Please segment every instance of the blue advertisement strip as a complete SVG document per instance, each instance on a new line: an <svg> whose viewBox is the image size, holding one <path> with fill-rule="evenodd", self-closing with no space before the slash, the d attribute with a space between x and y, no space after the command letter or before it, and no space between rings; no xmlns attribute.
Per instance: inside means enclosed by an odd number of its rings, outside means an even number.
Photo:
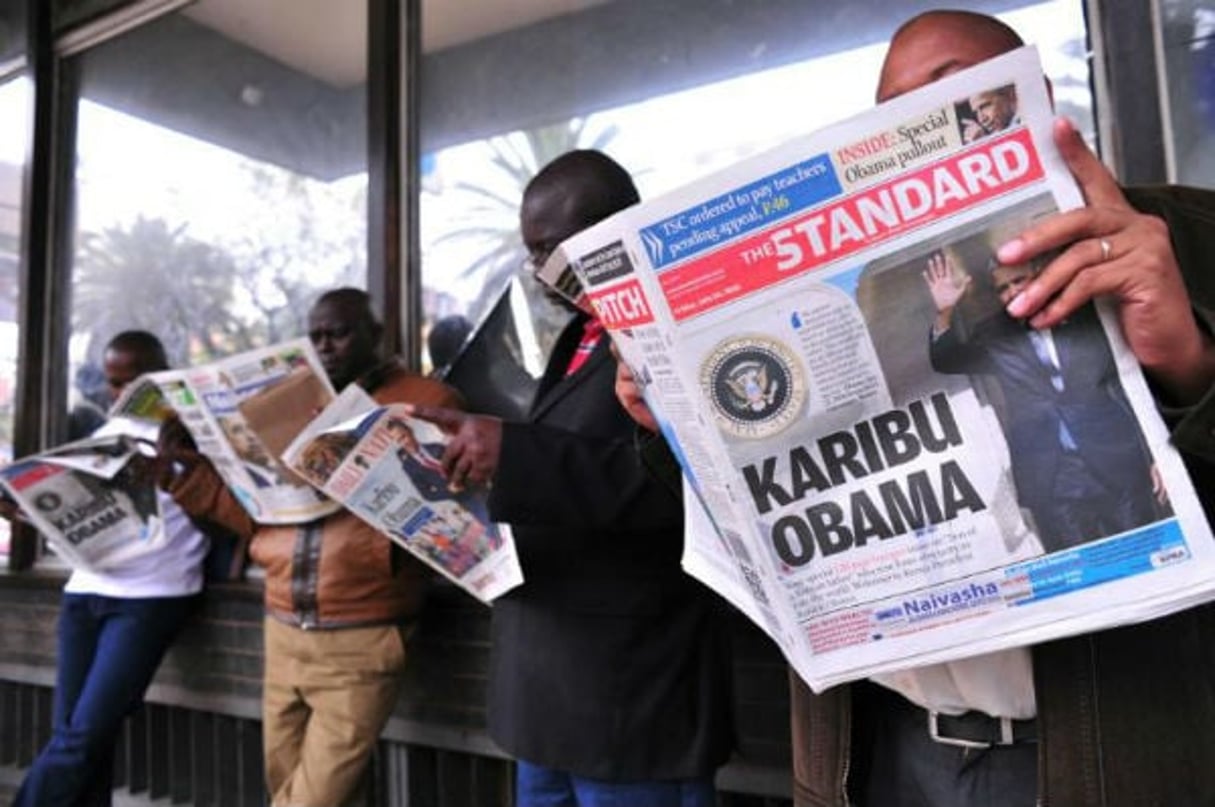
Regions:
<svg viewBox="0 0 1215 807"><path fill-rule="evenodd" d="M841 186L828 155L820 154L697 205L642 228L639 234L655 270L715 248L719 244L821 203L841 194Z"/></svg>
<svg viewBox="0 0 1215 807"><path fill-rule="evenodd" d="M1076 549L1006 570L1006 577L1026 576L1029 583L1029 595L1009 603L1023 605L1150 571L1160 567L1191 559L1177 520L1171 519L1105 542Z"/></svg>

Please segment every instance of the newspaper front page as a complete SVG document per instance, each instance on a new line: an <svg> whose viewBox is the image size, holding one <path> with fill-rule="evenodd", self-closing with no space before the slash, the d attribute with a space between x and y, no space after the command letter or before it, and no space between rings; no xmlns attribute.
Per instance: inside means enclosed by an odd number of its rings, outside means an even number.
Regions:
<svg viewBox="0 0 1215 807"><path fill-rule="evenodd" d="M111 409L111 415L161 421L173 410L231 491L254 519L263 524L303 523L335 512L341 507L286 469L276 457L288 440L274 431L286 429L292 439L322 407L334 398L333 390L309 340L298 339L238 354L204 365L149 374L134 380ZM257 404L284 387L309 404L297 412L277 397L262 407ZM255 428L261 421L272 425L274 429ZM268 407L274 410L270 418L260 414Z"/></svg>
<svg viewBox="0 0 1215 807"><path fill-rule="evenodd" d="M639 382L686 474L689 530L684 568L733 602L777 642L794 668L816 690L844 681L1159 616L1210 599L1215 581L1215 546L1184 468L1110 311L1089 305L1057 327L1037 333L1006 316L1003 307L1040 266L999 267L994 250L1039 217L1081 205L1083 199L1051 141L1052 113L1036 51L1026 48L961 73L617 215L565 242L544 269L556 276L572 268ZM971 105L999 93L1015 110L1002 125L981 126Z"/></svg>
<svg viewBox="0 0 1215 807"><path fill-rule="evenodd" d="M440 462L447 439L435 425L409 417L407 408L398 404L381 406L356 385L350 385L296 438L283 454L283 461L321 491L486 604L524 581L509 529L489 519L486 488L449 488Z"/></svg>
<svg viewBox="0 0 1215 807"><path fill-rule="evenodd" d="M0 484L30 522L42 533L51 549L73 568L94 572L114 568L162 547L166 539L164 524L149 458L156 435L137 423L120 419L109 422L96 435L12 463L0 469Z"/></svg>

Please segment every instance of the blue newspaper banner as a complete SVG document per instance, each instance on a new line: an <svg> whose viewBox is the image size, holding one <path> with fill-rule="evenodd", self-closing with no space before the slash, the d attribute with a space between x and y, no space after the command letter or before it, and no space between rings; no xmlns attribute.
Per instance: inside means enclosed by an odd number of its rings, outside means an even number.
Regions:
<svg viewBox="0 0 1215 807"><path fill-rule="evenodd" d="M1005 574L1010 577L1025 575L1030 585L1030 595L1011 604L1021 606L1078 590L1152 571L1162 566L1189 560L1191 556L1177 520L1170 519L1103 542L1052 555L1041 560L1007 569Z"/></svg>
<svg viewBox="0 0 1215 807"><path fill-rule="evenodd" d="M715 197L642 228L639 234L655 270L715 248L720 244L814 206L841 194L842 190L838 177L828 155L820 154L786 167L779 171Z"/></svg>

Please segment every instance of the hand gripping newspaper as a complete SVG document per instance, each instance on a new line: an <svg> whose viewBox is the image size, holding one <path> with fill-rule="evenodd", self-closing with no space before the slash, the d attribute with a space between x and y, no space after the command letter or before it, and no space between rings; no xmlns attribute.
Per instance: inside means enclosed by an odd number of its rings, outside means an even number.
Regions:
<svg viewBox="0 0 1215 807"><path fill-rule="evenodd" d="M235 497L256 521L265 524L303 523L337 511L341 505L319 494L316 489L291 473L276 459L287 445L334 397L334 391L308 339L296 339L181 370L162 371L141 376L130 383L110 410L110 415L160 423L174 412Z"/></svg>
<svg viewBox="0 0 1215 807"><path fill-rule="evenodd" d="M507 526L493 523L488 515L486 488L450 488L440 462L447 439L436 426L410 417L408 407L398 404L380 406L364 391L352 383L283 451L282 460L309 483L486 604L523 582L522 570Z"/></svg>
<svg viewBox="0 0 1215 807"><path fill-rule="evenodd" d="M771 636L811 688L1160 616L1213 598L1215 546L1187 475L1109 309L1090 305L1049 331L1034 331L1008 318L1003 307L1040 266L1003 267L994 260L995 249L1040 216L1082 205L1082 197L1052 143L1052 113L1036 51L1028 47L963 72L621 213L563 243L541 272L558 289L572 270L641 386L684 472L688 516L684 568L735 604ZM1000 126L978 127L969 98L1000 93L1014 110Z"/></svg>
<svg viewBox="0 0 1215 807"><path fill-rule="evenodd" d="M155 483L153 460L156 430L145 423L119 418L110 420L90 438L69 443L0 468L0 484L25 517L46 538L48 546L73 568L94 572L116 567L163 546L166 536Z"/></svg>

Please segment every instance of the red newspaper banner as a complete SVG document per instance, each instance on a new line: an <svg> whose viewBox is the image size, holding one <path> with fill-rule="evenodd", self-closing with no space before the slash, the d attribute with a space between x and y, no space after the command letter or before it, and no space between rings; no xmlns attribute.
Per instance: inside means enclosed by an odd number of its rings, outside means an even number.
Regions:
<svg viewBox="0 0 1215 807"><path fill-rule="evenodd" d="M41 482L48 478L63 473L67 473L65 469L57 467L49 463L31 464L27 471L10 479L10 482L16 490L24 490Z"/></svg>
<svg viewBox="0 0 1215 807"><path fill-rule="evenodd" d="M1004 137L991 139L947 159L864 190L739 241L660 275L661 286L676 321L682 321L774 284L864 250L903 233L971 208L1041 180L1045 176L1028 129L1021 128Z"/></svg>
<svg viewBox="0 0 1215 807"><path fill-rule="evenodd" d="M603 289L596 289L589 294L599 320L608 330L618 330L652 323L654 318L644 294L637 279L632 280Z"/></svg>

